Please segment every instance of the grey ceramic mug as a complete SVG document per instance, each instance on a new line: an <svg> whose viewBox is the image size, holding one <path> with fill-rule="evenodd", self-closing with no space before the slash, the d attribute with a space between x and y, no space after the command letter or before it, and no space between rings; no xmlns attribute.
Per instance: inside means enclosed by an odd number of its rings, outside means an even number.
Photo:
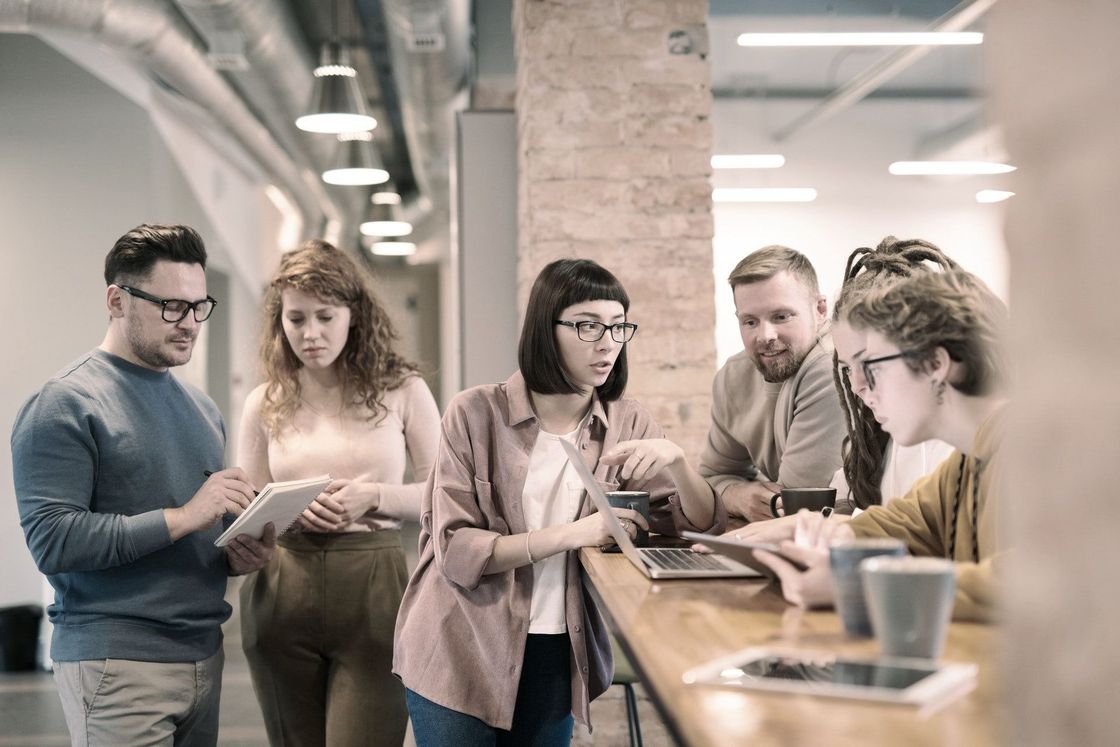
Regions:
<svg viewBox="0 0 1120 747"><path fill-rule="evenodd" d="M614 507L635 510L645 518L648 524L650 509L650 494L645 491L611 491L606 494L610 505ZM634 542L635 546L644 547L649 545L649 531L638 527Z"/></svg>
<svg viewBox="0 0 1120 747"><path fill-rule="evenodd" d="M883 655L935 659L941 656L949 626L955 593L954 564L946 558L923 557L880 557L863 560L860 567L870 618Z"/></svg>
<svg viewBox="0 0 1120 747"><path fill-rule="evenodd" d="M834 507L836 496L836 488L783 488L780 493L776 493L771 497L770 506L771 515L777 518L786 515L793 515L803 508L813 511L819 511L826 507ZM780 497L783 507L783 514L779 514L777 508L777 502Z"/></svg>
<svg viewBox="0 0 1120 747"><path fill-rule="evenodd" d="M856 538L838 542L830 546L829 553L836 609L842 620L845 630L849 635L868 637L872 636L872 627L866 604L862 578L860 574L860 565L863 560L879 555L902 556L906 554L906 546L901 540L890 538Z"/></svg>

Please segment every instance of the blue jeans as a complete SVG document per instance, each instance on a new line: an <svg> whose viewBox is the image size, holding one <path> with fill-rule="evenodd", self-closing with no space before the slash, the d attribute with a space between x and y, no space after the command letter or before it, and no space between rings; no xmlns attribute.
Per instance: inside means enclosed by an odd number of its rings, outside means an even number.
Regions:
<svg viewBox="0 0 1120 747"><path fill-rule="evenodd" d="M530 634L528 638L511 731L491 727L478 718L439 705L410 690L406 690L406 699L418 747L443 747L450 744L459 747L489 746L500 747L569 747L572 738L573 720L571 713L570 644L568 634L552 635Z"/></svg>

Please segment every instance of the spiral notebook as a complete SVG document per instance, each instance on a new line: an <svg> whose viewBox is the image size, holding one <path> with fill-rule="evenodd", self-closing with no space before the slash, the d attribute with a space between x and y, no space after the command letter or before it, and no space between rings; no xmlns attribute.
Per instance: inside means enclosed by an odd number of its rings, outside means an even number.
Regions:
<svg viewBox="0 0 1120 747"><path fill-rule="evenodd" d="M263 536L265 524L272 522L276 528L278 536L287 530L332 480L329 474L305 479L270 483L264 487L246 510L215 541L215 545L222 547L239 534L246 534L257 539Z"/></svg>

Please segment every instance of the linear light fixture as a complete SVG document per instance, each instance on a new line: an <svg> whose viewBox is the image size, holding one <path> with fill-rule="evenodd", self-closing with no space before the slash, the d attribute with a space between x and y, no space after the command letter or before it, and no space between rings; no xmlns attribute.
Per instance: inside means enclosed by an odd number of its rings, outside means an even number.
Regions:
<svg viewBox="0 0 1120 747"><path fill-rule="evenodd" d="M304 220L300 211L284 191L272 184L266 184L263 192L281 216L277 242L283 252L295 249L300 242Z"/></svg>
<svg viewBox="0 0 1120 747"><path fill-rule="evenodd" d="M758 169L781 168L785 163L785 156L778 154L721 154L711 156L711 168L716 169Z"/></svg>
<svg viewBox="0 0 1120 747"><path fill-rule="evenodd" d="M944 160L940 161L900 161L891 163L888 169L892 175L988 175L1009 173L1016 170L1016 167L1007 164L985 161L961 161Z"/></svg>
<svg viewBox="0 0 1120 747"><path fill-rule="evenodd" d="M739 47L794 47L817 46L835 47L872 46L876 47L901 46L977 45L983 43L983 33L977 32L823 32L749 33L740 34L737 40Z"/></svg>
<svg viewBox="0 0 1120 747"><path fill-rule="evenodd" d="M730 203L757 202L813 202L817 196L817 190L810 188L748 188L736 187L734 188L717 188L712 191L713 202Z"/></svg>
<svg viewBox="0 0 1120 747"><path fill-rule="evenodd" d="M977 192L975 198L978 203L995 203L1004 201L1015 195L1013 191L989 189L985 189Z"/></svg>

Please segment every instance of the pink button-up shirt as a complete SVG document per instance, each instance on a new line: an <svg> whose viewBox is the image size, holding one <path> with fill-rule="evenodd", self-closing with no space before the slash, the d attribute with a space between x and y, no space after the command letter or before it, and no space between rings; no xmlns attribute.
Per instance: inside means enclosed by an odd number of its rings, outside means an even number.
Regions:
<svg viewBox="0 0 1120 747"><path fill-rule="evenodd" d="M393 670L409 689L438 704L474 716L496 728L511 729L528 629L533 576L530 564L502 573L483 575L498 537L526 532L522 495L529 460L540 429L523 376L517 371L506 383L473 388L456 395L445 412L436 462L422 498L419 562L406 590L396 625ZM722 532L727 512L717 499L714 526L696 528L683 513L673 481L664 472L644 481L618 481L619 466L599 465L599 456L620 441L663 437L659 426L642 406L629 398L605 403L593 398L591 416L577 438L587 462L606 489L647 490L651 497L651 528L659 533L678 534L681 529ZM572 648L571 697L574 718L588 725L589 703L611 684L613 665L606 625L582 584L577 552L567 553L566 621ZM579 510L582 518L594 508L586 497Z"/></svg>

